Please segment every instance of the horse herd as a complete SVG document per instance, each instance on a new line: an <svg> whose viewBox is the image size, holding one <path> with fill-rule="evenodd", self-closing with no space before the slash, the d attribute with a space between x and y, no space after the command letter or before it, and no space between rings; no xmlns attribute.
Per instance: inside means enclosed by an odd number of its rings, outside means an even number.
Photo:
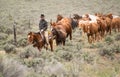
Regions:
<svg viewBox="0 0 120 77"><path fill-rule="evenodd" d="M93 42L98 41L105 37L106 34L111 34L111 31L114 30L116 32L120 32L120 17L112 14L110 13L111 14L106 14L96 13L95 15L87 14L81 16L77 14L73 14L73 17L63 17L63 16L59 14L58 13L56 22L52 22L52 19L50 22L50 26L51 30L48 33L48 37L45 37L45 36L44 32L40 32L36 33L32 32L29 32L27 36L28 36L28 42L34 45L33 46L33 47L37 47L39 50L40 52L43 47L46 47L44 48L48 49L48 45L50 45L51 51L53 51L53 40L55 40L57 46L61 44L64 45L65 45L66 38L69 36L71 41L72 39L72 35L73 29L77 28L82 31L82 36L84 37L85 33L86 34L88 38L88 42L91 43L95 43ZM48 42L45 40L48 39Z"/></svg>

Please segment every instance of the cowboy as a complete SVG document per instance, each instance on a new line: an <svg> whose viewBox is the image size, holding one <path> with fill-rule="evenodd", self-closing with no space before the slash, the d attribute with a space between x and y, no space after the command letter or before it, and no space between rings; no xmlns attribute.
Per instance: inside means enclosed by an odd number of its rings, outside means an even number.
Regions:
<svg viewBox="0 0 120 77"><path fill-rule="evenodd" d="M41 17L39 24L39 29L42 33L42 31L46 31L48 27L48 24L46 20L45 21L45 17L44 14L41 14L40 19Z"/></svg>
<svg viewBox="0 0 120 77"><path fill-rule="evenodd" d="M39 27L40 33L42 37L42 39L45 39L45 44L48 45L45 35L45 31L47 30L48 26L48 24L46 20L45 19L45 18L44 14L41 14L40 18L41 18L39 23Z"/></svg>

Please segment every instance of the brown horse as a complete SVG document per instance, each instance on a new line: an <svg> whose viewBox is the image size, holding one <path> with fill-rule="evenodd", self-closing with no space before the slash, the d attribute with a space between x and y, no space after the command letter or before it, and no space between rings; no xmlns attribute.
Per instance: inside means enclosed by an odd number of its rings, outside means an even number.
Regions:
<svg viewBox="0 0 120 77"><path fill-rule="evenodd" d="M117 30L117 28L119 33L120 29L120 17L115 17L117 18L113 18L112 21L112 29L115 29L115 33Z"/></svg>
<svg viewBox="0 0 120 77"><path fill-rule="evenodd" d="M98 21L97 22L100 28L100 33L101 37L104 37L105 35L106 30L107 32L107 25L106 21L100 18L96 20Z"/></svg>
<svg viewBox="0 0 120 77"><path fill-rule="evenodd" d="M57 23L53 22L50 22L52 28L59 29L65 32L66 32L68 38L69 35L70 36L70 40L72 40L72 29L69 22L66 22L69 20L67 18L63 18L62 20Z"/></svg>
<svg viewBox="0 0 120 77"><path fill-rule="evenodd" d="M71 26L73 28L71 29L75 29L78 25L78 23L75 19L74 21L74 18L69 17L71 18L65 17L61 16L63 15L58 14L57 17L57 21L56 19L57 24L59 22L65 23Z"/></svg>
<svg viewBox="0 0 120 77"><path fill-rule="evenodd" d="M70 32L69 27L65 27L67 26L62 24L58 23L60 24L53 22L51 22L52 29L51 32L52 36L56 36L55 40L56 38L56 44L58 45L60 42L64 44L62 45L65 45L65 41L66 37L70 34L71 30ZM59 40L59 43L58 42Z"/></svg>
<svg viewBox="0 0 120 77"><path fill-rule="evenodd" d="M31 44L33 44L33 47L37 47L40 52L43 46L44 47L45 47L47 51L47 47L48 45L45 37L44 34L40 33L41 32L36 33L32 32L29 32L27 36L28 38L28 42Z"/></svg>
<svg viewBox="0 0 120 77"><path fill-rule="evenodd" d="M106 28L107 32L107 33L111 34L112 26L112 21L113 17L112 14L108 14L103 16L103 20L105 20L107 25L107 30Z"/></svg>
<svg viewBox="0 0 120 77"><path fill-rule="evenodd" d="M64 45L65 45L66 37L67 33L66 35L66 32L61 29L57 27L56 27L52 28L53 29L49 32L48 33L48 39L52 52L53 50L53 41L55 38L56 44L57 46L61 44Z"/></svg>

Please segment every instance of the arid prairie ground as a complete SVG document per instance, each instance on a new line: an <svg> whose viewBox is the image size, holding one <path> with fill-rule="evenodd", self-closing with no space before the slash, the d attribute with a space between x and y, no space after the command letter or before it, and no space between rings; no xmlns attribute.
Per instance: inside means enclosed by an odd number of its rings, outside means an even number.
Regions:
<svg viewBox="0 0 120 77"><path fill-rule="evenodd" d="M105 38L98 42L92 44L88 44L87 37L82 37L80 32L79 29L77 29L73 30L73 39L71 40L70 41L67 37L66 46L55 46L54 48L54 52L50 52L50 46L48 51L43 48L41 52L38 51L37 48L33 48L32 45L28 45L27 42L26 37L27 39L27 34L29 31L38 32L39 30L38 26L40 14L44 13L49 24L51 18L54 22L56 20L56 16L57 14L61 14L66 17L70 17L70 15L77 14L81 15L85 14L104 13L102 14L112 13L112 14L120 16L120 0L0 0L0 77L120 77L120 32L114 32L113 30L111 35L106 35ZM17 41L17 46L14 45L13 34L13 25L15 21L16 23ZM29 59L24 57L29 56Z"/></svg>

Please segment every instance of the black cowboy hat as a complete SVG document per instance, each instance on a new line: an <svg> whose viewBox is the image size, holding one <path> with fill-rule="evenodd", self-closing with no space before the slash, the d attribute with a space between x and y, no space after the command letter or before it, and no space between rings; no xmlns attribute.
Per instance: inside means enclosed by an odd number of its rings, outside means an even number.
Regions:
<svg viewBox="0 0 120 77"><path fill-rule="evenodd" d="M43 15L42 13L40 17L45 17L44 13Z"/></svg>

